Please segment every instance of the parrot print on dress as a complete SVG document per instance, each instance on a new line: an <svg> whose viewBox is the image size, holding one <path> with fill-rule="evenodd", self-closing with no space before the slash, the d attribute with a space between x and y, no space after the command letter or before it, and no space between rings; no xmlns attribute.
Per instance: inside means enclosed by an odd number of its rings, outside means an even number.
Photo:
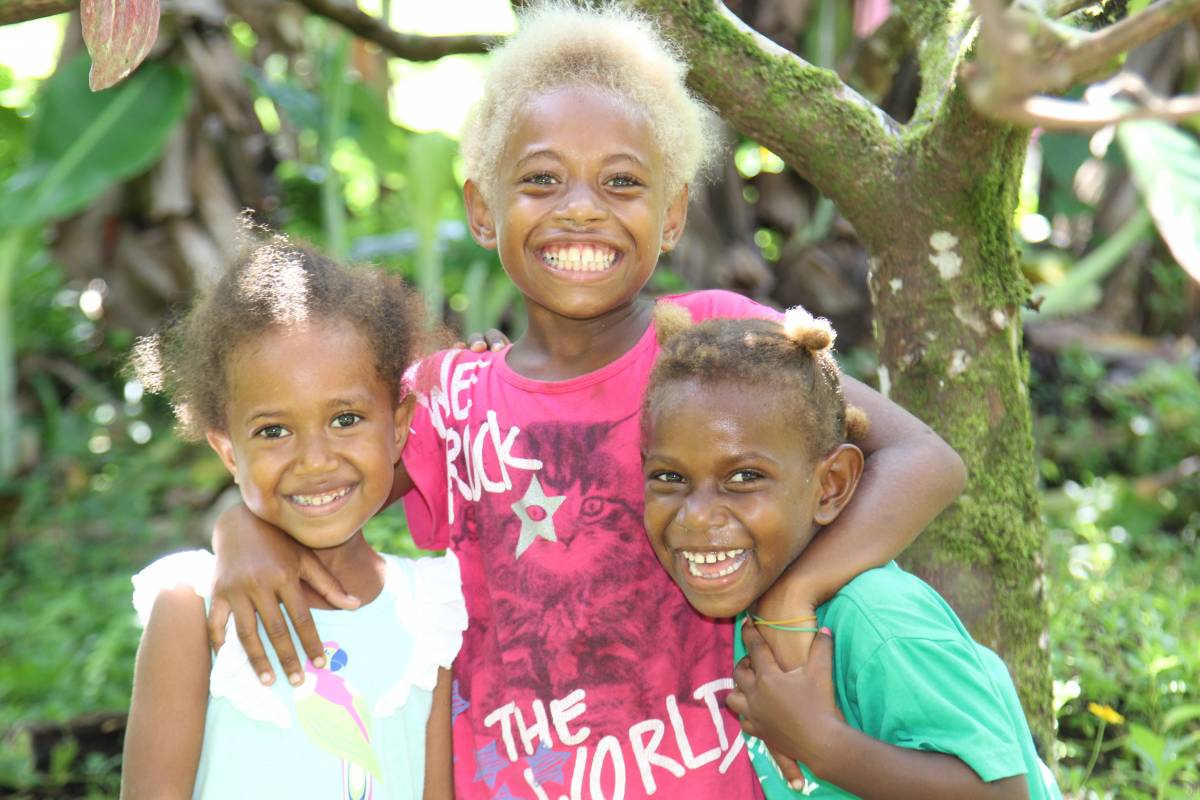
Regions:
<svg viewBox="0 0 1200 800"><path fill-rule="evenodd" d="M381 769L371 742L371 718L367 700L341 676L334 674L347 667L348 655L334 641L324 642L327 667L318 669L308 660L305 665L304 683L295 689L296 715L301 727L313 743L342 760L343 786L340 800L369 800L373 796L372 780L381 781Z"/></svg>

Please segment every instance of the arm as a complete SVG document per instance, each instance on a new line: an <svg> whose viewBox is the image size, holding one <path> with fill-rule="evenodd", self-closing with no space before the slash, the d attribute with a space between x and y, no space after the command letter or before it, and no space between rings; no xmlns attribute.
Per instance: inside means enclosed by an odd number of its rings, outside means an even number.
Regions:
<svg viewBox="0 0 1200 800"><path fill-rule="evenodd" d="M736 687L727 700L728 706L742 717L743 730L767 743L773 752L805 763L814 775L868 800L1028 800L1028 788L1023 774L986 782L961 760L950 754L905 748L877 740L847 724L836 706L833 679L833 637L826 628L816 637L805 666L784 673L756 626L747 622L742 633L749 657L740 662L734 673Z"/></svg>
<svg viewBox="0 0 1200 800"><path fill-rule="evenodd" d="M124 800L143 798L184 799L191 797L201 750L208 693L210 662L205 626L204 602L189 586L181 586L159 594L138 650L131 705L124 745L121 796Z"/></svg>
<svg viewBox="0 0 1200 800"><path fill-rule="evenodd" d="M821 531L796 561L759 601L756 613L766 618L783 619L809 614L858 574L894 559L942 511L959 496L966 484L966 469L959 455L923 422L862 383L842 375L846 402L864 410L871 420L870 433L859 445L866 457L864 472L854 497L834 522ZM803 664L812 638L766 630L762 631L785 670Z"/></svg>
<svg viewBox="0 0 1200 800"><path fill-rule="evenodd" d="M451 710L452 670L441 668L433 694L430 716L427 723L425 765L425 782L423 796L424 800L445 800L454 798L452 751L452 719Z"/></svg>
<svg viewBox="0 0 1200 800"><path fill-rule="evenodd" d="M334 606L345 609L357 608L360 600L347 593L311 550L272 525L261 520L240 503L221 514L214 527L213 547L217 560L208 625L209 638L215 651L224 643L226 624L232 612L237 634L257 675L268 686L276 677L258 634L257 622L260 617L288 681L296 686L302 681L302 665L293 645L288 626L278 606L283 605L301 641L305 654L317 665L323 664L324 648L304 598L302 580ZM413 487L402 461L396 464L394 482L388 506Z"/></svg>

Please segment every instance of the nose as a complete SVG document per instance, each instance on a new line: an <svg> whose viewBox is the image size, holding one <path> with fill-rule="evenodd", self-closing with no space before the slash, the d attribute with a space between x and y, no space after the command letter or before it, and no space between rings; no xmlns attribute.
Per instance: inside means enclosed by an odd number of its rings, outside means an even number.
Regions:
<svg viewBox="0 0 1200 800"><path fill-rule="evenodd" d="M594 190L583 181L574 181L562 196L562 202L557 214L558 219L563 223L576 227L594 224L604 219L608 213L607 209Z"/></svg>
<svg viewBox="0 0 1200 800"><path fill-rule="evenodd" d="M299 449L294 470L298 475L317 475L335 470L337 466L337 457L326 436L320 433L303 435L298 443Z"/></svg>
<svg viewBox="0 0 1200 800"><path fill-rule="evenodd" d="M730 513L715 488L704 485L697 485L689 493L680 507L677 518L679 523L686 529L699 532L722 528L728 521Z"/></svg>

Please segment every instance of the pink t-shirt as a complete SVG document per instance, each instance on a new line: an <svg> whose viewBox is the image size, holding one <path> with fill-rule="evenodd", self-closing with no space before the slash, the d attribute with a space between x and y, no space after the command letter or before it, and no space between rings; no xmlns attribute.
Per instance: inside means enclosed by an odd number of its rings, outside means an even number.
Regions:
<svg viewBox="0 0 1200 800"><path fill-rule="evenodd" d="M643 480L640 461L640 409L657 346L652 326L630 351L594 373L559 382L533 381L517 374L506 365L505 353L453 351L436 355L423 366L423 390L402 459L416 487L403 498L414 541L426 549L451 548L459 558L470 622L454 670L453 727L457 798L676 798L728 800L761 796L735 717L725 709L724 699L731 687L732 623L696 614L657 561L643 530ZM690 310L693 318L777 316L776 312L730 292L708 291L665 298Z"/></svg>

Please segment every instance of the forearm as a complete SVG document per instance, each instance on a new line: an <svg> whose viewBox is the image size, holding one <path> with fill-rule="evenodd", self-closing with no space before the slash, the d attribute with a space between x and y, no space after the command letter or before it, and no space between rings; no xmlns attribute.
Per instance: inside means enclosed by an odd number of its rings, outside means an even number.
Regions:
<svg viewBox="0 0 1200 800"><path fill-rule="evenodd" d="M831 731L817 757L806 762L813 774L867 800L1028 800L1028 787L1023 774L986 783L966 764L952 755L904 748L872 738L843 723Z"/></svg>
<svg viewBox="0 0 1200 800"><path fill-rule="evenodd" d="M832 524L822 530L789 570L788 581L807 588L815 604L825 602L857 575L868 569L883 565L898 556L961 491L963 486L962 474L955 468L958 457L933 432L921 437L875 451L867 458L862 479L852 501Z"/></svg>

